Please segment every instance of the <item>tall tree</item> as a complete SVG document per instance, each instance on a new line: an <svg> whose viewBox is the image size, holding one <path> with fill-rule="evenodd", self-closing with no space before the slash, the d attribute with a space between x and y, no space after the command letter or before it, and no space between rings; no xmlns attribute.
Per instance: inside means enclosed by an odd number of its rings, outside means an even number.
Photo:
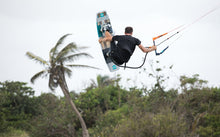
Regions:
<svg viewBox="0 0 220 137"><path fill-rule="evenodd" d="M79 47L74 43L73 42L66 45L63 49L59 50L62 45L65 38L71 34L66 34L60 38L54 47L50 50L49 55L49 61L47 61L38 56L37 56L30 52L25 53L29 58L34 60L38 62L43 65L45 69L37 73L31 78L31 82L34 83L37 78L42 77L48 76L49 78L49 88L52 90L59 86L62 90L66 98L74 111L78 117L81 125L82 127L82 131L83 137L89 137L89 134L85 123L80 113L71 99L71 97L69 93L69 90L67 85L65 76L71 77L72 72L70 68L77 68L81 67L86 68L96 68L87 65L71 64L66 64L78 59L82 57L93 57L88 54L83 52L77 52L80 50L86 48L84 47Z"/></svg>

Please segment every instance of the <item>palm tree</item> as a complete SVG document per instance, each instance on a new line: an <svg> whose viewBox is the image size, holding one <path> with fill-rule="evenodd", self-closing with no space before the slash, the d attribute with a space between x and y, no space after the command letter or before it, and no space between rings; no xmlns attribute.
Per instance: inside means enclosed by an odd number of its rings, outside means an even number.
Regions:
<svg viewBox="0 0 220 137"><path fill-rule="evenodd" d="M94 88L102 88L108 85L114 85L115 81L114 79L109 77L110 76L106 76L98 75L96 79L96 81L92 79L91 78L91 82L90 86L87 87L86 90L90 90Z"/></svg>
<svg viewBox="0 0 220 137"><path fill-rule="evenodd" d="M65 76L71 77L72 72L70 68L74 67L92 68L96 68L89 66L85 65L71 64L65 64L83 57L91 57L89 54L80 52L76 52L86 47L77 47L75 43L70 43L63 48L63 49L59 51L60 48L65 38L71 34L67 34L65 35L59 39L55 46L50 50L49 55L49 61L47 61L38 56L37 56L30 52L25 53L29 58L34 60L38 62L43 65L45 69L37 73L31 78L31 82L34 83L37 78L42 77L49 76L49 88L53 91L54 91L56 87L60 86L66 98L70 104L72 108L78 117L83 131L82 130L83 137L89 137L89 134L85 123L80 113L71 99L66 81Z"/></svg>

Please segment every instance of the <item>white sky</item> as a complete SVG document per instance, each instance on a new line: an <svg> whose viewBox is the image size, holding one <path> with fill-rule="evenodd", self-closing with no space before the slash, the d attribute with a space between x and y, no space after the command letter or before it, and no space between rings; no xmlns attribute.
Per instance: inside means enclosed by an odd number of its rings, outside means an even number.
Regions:
<svg viewBox="0 0 220 137"><path fill-rule="evenodd" d="M220 0L113 0L109 1L97 0L0 0L0 60L1 64L0 71L0 81L10 80L28 82L33 75L43 69L43 67L26 57L25 53L29 51L47 60L49 51L56 43L59 38L65 34L69 33L74 34L66 40L67 43L72 41L81 46L85 46L89 47L88 53L92 54L94 59L81 60L77 62L81 64L86 64L101 68L103 70L97 70L79 69L73 70L73 77L67 81L70 90L80 91L88 85L90 79L95 79L97 74L113 76L121 74L125 85L136 85L136 84L149 81L149 77L139 75L139 70L122 69L114 73L109 72L107 67L104 61L98 39L96 27L96 13L100 11L106 10L110 17L115 34L123 34L125 26L132 26L134 29L134 36L140 39L143 45L147 46L152 45L152 37L156 36L172 29L180 25L190 23L194 20L220 4ZM186 75L199 74L202 79L208 80L211 86L219 86L220 82L220 65L219 61L220 57L219 53L220 49L219 41L220 35L220 8L219 8L192 26L182 33L183 34L165 53L160 56L155 57L154 53L149 54L145 67L147 70L150 69L148 60L159 60L162 66L174 65L173 70L178 76L184 74ZM38 94L49 91L48 86L48 79L39 79L34 85L30 84ZM142 57L145 55L137 48L128 65L135 66L142 63ZM126 83L127 78L131 78L131 82ZM57 90L58 94L62 94L61 91Z"/></svg>

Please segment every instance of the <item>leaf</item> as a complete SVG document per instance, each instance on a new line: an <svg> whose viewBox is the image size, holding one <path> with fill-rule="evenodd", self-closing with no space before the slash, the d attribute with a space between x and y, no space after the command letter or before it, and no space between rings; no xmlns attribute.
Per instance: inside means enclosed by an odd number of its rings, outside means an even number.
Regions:
<svg viewBox="0 0 220 137"><path fill-rule="evenodd" d="M86 68L99 69L99 68L86 65L82 65L75 64L71 65L65 65L73 68Z"/></svg>
<svg viewBox="0 0 220 137"><path fill-rule="evenodd" d="M64 71L65 74L69 77L71 77L72 73L73 72L69 69L65 67L63 67Z"/></svg>
<svg viewBox="0 0 220 137"><path fill-rule="evenodd" d="M63 36L58 40L58 41L55 47L59 46L61 43L62 45L62 43L67 36L71 35L72 34L67 34Z"/></svg>
<svg viewBox="0 0 220 137"><path fill-rule="evenodd" d="M158 72L162 71L162 69L160 68L156 68L157 73Z"/></svg>
<svg viewBox="0 0 220 137"><path fill-rule="evenodd" d="M34 83L36 79L37 79L43 75L47 73L47 70L43 70L37 73L31 78L31 82Z"/></svg>
<svg viewBox="0 0 220 137"><path fill-rule="evenodd" d="M40 57L33 54L34 53L28 52L26 54L30 59L35 60L35 61L41 63L39 64L48 65L47 61L46 61Z"/></svg>
<svg viewBox="0 0 220 137"><path fill-rule="evenodd" d="M173 65L172 65L168 68L171 69L173 68Z"/></svg>
<svg viewBox="0 0 220 137"><path fill-rule="evenodd" d="M92 56L86 53L80 53L76 54L70 55L64 58L59 58L61 59L57 62L62 62L73 61L77 60L82 57L93 58Z"/></svg>
<svg viewBox="0 0 220 137"><path fill-rule="evenodd" d="M77 49L77 47L75 43L70 43L62 49L58 54L55 58L54 56L55 60L55 62L60 62L60 59L61 61L64 57L65 59L65 55L66 57L69 53L74 52L75 49Z"/></svg>
<svg viewBox="0 0 220 137"><path fill-rule="evenodd" d="M55 55L58 54L58 50L59 46L63 43L64 39L68 36L72 34L67 34L63 36L57 41L57 42L55 46L51 49L49 54L50 56L51 61L53 61Z"/></svg>

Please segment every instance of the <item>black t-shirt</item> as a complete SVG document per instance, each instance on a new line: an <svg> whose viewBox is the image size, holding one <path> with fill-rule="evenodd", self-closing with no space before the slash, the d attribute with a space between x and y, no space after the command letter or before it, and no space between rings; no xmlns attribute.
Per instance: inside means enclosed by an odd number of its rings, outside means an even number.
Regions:
<svg viewBox="0 0 220 137"><path fill-rule="evenodd" d="M140 40L136 38L131 36L132 35L115 35L117 36L113 36L112 41L112 42L116 43L116 45L119 49L121 51L119 51L125 61L127 61L131 58L130 57L133 53L136 47L136 45L140 45L141 43L141 41Z"/></svg>

